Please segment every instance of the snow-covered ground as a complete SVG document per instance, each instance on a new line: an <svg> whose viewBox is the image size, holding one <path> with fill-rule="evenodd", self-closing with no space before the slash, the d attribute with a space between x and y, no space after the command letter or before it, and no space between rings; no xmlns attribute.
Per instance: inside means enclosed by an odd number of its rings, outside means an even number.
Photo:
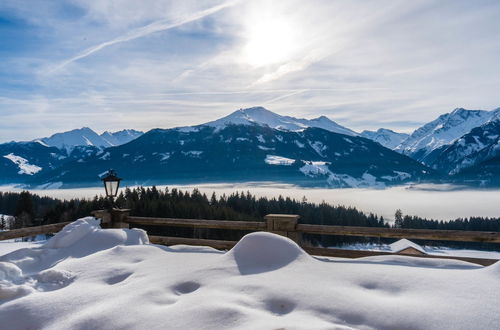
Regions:
<svg viewBox="0 0 500 330"><path fill-rule="evenodd" d="M500 252L494 251L486 251L467 249L460 249L438 246L419 246L417 250L421 249L427 254L431 255L444 256L467 257L472 258L495 259L500 260ZM355 244L349 244L334 248L340 248L350 250L361 250L374 251L393 252L397 252L398 248L394 246L387 244L373 244L369 243L365 244L361 243ZM406 245L416 247L412 244Z"/></svg>
<svg viewBox="0 0 500 330"><path fill-rule="evenodd" d="M145 232L135 229L101 229L94 218L83 218L67 226L43 246L21 249L0 257L0 328L14 329L374 329L495 329L500 323L498 308L500 281L500 263L484 267L459 261L398 256L381 256L354 260L311 257L293 242L281 236L260 232L247 235L230 251L224 252L205 247L176 246L168 247L148 244Z"/></svg>
<svg viewBox="0 0 500 330"><path fill-rule="evenodd" d="M12 239L13 240L4 240L0 241L0 256L2 256L16 250L26 248L40 247L41 244L46 243L43 241L28 242L16 241Z"/></svg>

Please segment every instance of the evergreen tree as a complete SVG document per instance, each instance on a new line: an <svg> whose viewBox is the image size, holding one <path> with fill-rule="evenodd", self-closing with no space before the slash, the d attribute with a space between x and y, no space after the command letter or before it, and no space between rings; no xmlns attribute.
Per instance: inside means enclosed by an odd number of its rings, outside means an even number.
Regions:
<svg viewBox="0 0 500 330"><path fill-rule="evenodd" d="M397 209L395 213L395 218L394 227L397 228L403 228L403 215L401 210L399 209Z"/></svg>

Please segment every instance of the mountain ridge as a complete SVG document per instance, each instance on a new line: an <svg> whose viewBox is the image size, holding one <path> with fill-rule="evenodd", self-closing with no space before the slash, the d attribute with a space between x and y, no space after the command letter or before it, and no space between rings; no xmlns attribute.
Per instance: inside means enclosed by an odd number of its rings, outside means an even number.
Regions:
<svg viewBox="0 0 500 330"><path fill-rule="evenodd" d="M54 184L59 178L69 184L73 181L94 179L84 175L88 164L103 166L99 173L107 166L118 167L121 161L130 164L136 170L125 174L144 179L142 172L150 170L159 177L174 164L180 173L194 163L204 160L204 166L210 168L211 164L218 164L226 170L220 171L213 168L205 176L195 172L180 174L177 178L205 180L221 179L230 173L231 179L248 177L245 167L237 167L243 173L235 173L228 164L219 164L219 158L225 159L228 152L233 154L232 162L245 157L237 147L245 148L246 152L257 155L246 160L259 171L253 174L255 180L284 178L296 182L342 187L369 186L380 186L411 181L411 177L426 180L430 177L439 182L461 179L460 171L468 171L467 181L480 180L483 185L489 182L488 170L496 171L494 161L487 161L496 157L499 131L500 109L489 111L458 108L422 126L409 135L382 128L375 131L364 131L360 134L338 124L324 116L311 119L304 119L279 115L261 107L236 110L227 116L200 125L179 127L168 129L153 129L145 133L133 130L124 130L99 134L87 127L55 134L50 137L27 142L13 142L0 144L0 166L5 169L0 181L6 183ZM439 179L437 174L416 176L391 163L387 173L372 174L366 155L371 155L373 164L381 164L391 149L425 164L442 173ZM267 135L276 135L273 139L277 141L284 136L289 137L288 147L281 145L277 153L276 147L266 145L265 135L249 136L250 132L268 129ZM210 153L202 140L190 149L179 149L184 143L189 144L182 136L191 135L195 140L201 136L210 141L219 154ZM418 145L424 141L432 141L422 148L407 152L400 146L405 145ZM164 138L171 139L177 133L177 140L169 141L171 150L164 150ZM305 140L299 135L312 133L316 136L316 141ZM360 164L361 158L365 167L363 172L350 171ZM126 149L118 162L114 152ZM226 135L222 141L213 142L214 136ZM351 153L361 148L365 153L359 152L356 157L351 157ZM474 170L468 167L480 167L480 174L473 174ZM400 160L412 169L407 157ZM203 173L203 166L191 170ZM325 138L326 133L341 136ZM289 134L297 134L299 138L291 139ZM431 169L424 165L423 170L432 173ZM77 168L82 174L75 173L71 167ZM347 148L345 143L352 144L353 148ZM161 167L172 160L167 168ZM71 178L63 173L73 173ZM252 141L253 146L243 144ZM160 150L151 150L156 145ZM329 145L324 143L335 143L339 145ZM135 163L143 163L138 168Z"/></svg>

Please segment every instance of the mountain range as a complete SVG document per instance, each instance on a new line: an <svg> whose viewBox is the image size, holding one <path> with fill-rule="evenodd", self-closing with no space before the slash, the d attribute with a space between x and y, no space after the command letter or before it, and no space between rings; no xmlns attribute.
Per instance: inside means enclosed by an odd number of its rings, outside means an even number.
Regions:
<svg viewBox="0 0 500 330"><path fill-rule="evenodd" d="M411 134L400 133L382 128L376 131L365 131L358 133L323 116L311 120L280 115L261 107L236 110L227 116L201 125L164 129L154 129L145 133L133 130L98 133L86 127L27 142L12 142L0 144L0 166L3 170L0 183L19 183L31 186L54 187L86 186L99 184L97 175L110 168L114 168L131 184L192 183L198 182L277 181L307 186L348 187L380 187L411 182L448 182L486 186L499 185L500 151L499 143L500 129L500 109L491 111L456 109L420 127Z"/></svg>
<svg viewBox="0 0 500 330"><path fill-rule="evenodd" d="M109 132L107 131L99 135L94 131L86 126L80 129L76 129L62 133L57 133L49 137L38 139L34 142L38 142L47 146L54 147L65 150L69 153L77 146L93 146L99 148L103 148L121 145L126 143L144 134L143 132L129 129L127 129L115 132Z"/></svg>

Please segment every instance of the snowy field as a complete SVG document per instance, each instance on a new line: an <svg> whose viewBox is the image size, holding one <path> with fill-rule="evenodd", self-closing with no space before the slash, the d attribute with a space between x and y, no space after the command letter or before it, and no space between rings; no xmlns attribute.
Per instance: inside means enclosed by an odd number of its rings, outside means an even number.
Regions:
<svg viewBox="0 0 500 330"><path fill-rule="evenodd" d="M148 244L146 232L135 229L100 229L96 219L86 218L70 224L42 246L21 249L0 257L0 328L7 329L498 329L500 318L498 307L500 287L500 262L487 268L459 261L396 256L369 257L355 260L311 257L290 240L268 233L255 233L245 236L231 251L223 252L209 248L183 246L167 247Z"/></svg>
<svg viewBox="0 0 500 330"><path fill-rule="evenodd" d="M458 189L459 187L447 185L426 185L400 186L383 189L337 189L303 188L288 184L268 183L263 182L253 183L249 182L238 184L208 184L186 185L169 185L168 188L177 188L190 191L196 188L210 196L214 191L217 195L230 194L236 191L248 191L257 196L271 197L286 196L300 200L305 196L308 201L318 203L324 201L333 205L353 206L365 212L371 212L383 216L387 220L392 221L396 210L401 209L404 214L414 215L441 220L447 220L472 216L493 217L500 217L499 189L485 190ZM93 187L95 188L30 190L34 193L44 196L66 199L75 198L92 198L96 195L102 195L105 190L101 187ZM22 189L11 186L0 186L0 191L22 191ZM162 190L167 186L157 186ZM146 182L143 186L149 186Z"/></svg>
<svg viewBox="0 0 500 330"><path fill-rule="evenodd" d="M427 254L431 255L442 256L468 257L472 258L495 259L500 260L500 252L494 251L485 251L466 249L460 249L444 247L435 246L421 246L422 250ZM374 251L391 252L395 252L391 245L387 244L367 244L360 243L354 244L344 245L336 248L351 250L361 250Z"/></svg>

